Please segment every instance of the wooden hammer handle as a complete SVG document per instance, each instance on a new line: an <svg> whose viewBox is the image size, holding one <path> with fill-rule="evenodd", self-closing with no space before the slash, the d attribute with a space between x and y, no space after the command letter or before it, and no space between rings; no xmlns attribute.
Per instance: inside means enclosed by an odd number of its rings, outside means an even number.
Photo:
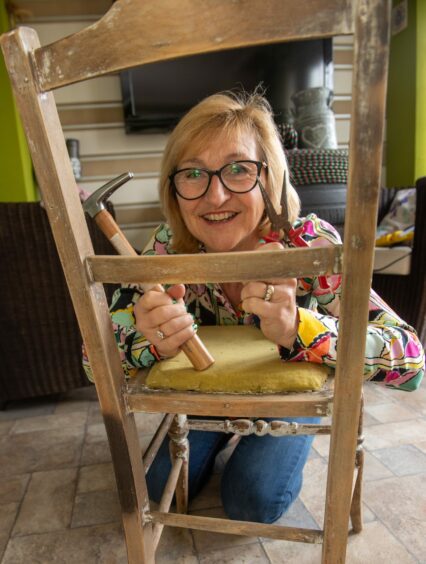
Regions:
<svg viewBox="0 0 426 564"><path fill-rule="evenodd" d="M94 218L99 227L120 255L131 256L138 256L136 252L109 212L104 208ZM204 370L213 364L214 360L204 345L199 337L196 334L183 344L181 348L196 370ZM144 292L154 288L164 292L164 288L159 284L155 285L145 284L139 284Z"/></svg>

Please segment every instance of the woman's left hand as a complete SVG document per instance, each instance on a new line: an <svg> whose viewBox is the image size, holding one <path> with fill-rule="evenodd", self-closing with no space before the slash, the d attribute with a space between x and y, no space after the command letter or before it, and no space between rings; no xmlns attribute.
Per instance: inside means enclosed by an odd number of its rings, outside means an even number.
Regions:
<svg viewBox="0 0 426 564"><path fill-rule="evenodd" d="M293 278L287 278L285 279L280 279L251 282L246 283L243 287L241 294L241 298L242 302L241 306L244 311L255 314L259 317L261 329L266 338L277 344L285 347L291 349L297 335L299 319L296 303L296 297L297 279ZM266 251L283 249L283 247L279 242L267 243L256 250ZM265 296L269 285L273 287L273 293L269 301L265 301Z"/></svg>

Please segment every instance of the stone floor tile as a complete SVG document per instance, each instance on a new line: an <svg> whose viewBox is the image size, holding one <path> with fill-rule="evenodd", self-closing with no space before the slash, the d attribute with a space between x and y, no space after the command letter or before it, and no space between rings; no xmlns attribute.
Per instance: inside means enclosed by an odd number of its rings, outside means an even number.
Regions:
<svg viewBox="0 0 426 564"><path fill-rule="evenodd" d="M86 435L85 441L83 447L80 464L85 466L90 465L111 462L111 455L108 441L105 433L100 427L104 428L103 422L99 428L96 425L96 430L91 432L89 436ZM139 440L142 454L147 449L152 437L149 435L143 435ZM104 437L101 439L96 439L100 436ZM92 425L87 428L93 427Z"/></svg>
<svg viewBox="0 0 426 564"><path fill-rule="evenodd" d="M57 396L47 396L49 397L33 398L22 400L15 400L7 402L5 409L0 410L0 421L1 421L46 415L53 413L57 402Z"/></svg>
<svg viewBox="0 0 426 564"><path fill-rule="evenodd" d="M155 559L156 564L199 564L199 560L195 554L185 554L181 555L167 554L163 554L161 555L156 555L156 561Z"/></svg>
<svg viewBox="0 0 426 564"><path fill-rule="evenodd" d="M307 511L317 524L318 528L322 528L324 520L326 489L327 475L328 467L327 462L322 459L307 460L309 461L305 464L303 486L299 498L304 505ZM363 522L366 523L376 520L376 514L363 502Z"/></svg>
<svg viewBox="0 0 426 564"><path fill-rule="evenodd" d="M304 506L320 528L322 527L324 513L325 495L325 490L328 464L321 458L308 460L304 469L302 490L299 497Z"/></svg>
<svg viewBox="0 0 426 564"><path fill-rule="evenodd" d="M363 419L363 423L364 427L368 426L372 426L377 424L380 423L378 420L365 410L364 409Z"/></svg>
<svg viewBox="0 0 426 564"><path fill-rule="evenodd" d="M78 401L77 399L72 401L67 401L58 403L55 408L54 413L56 415L61 415L71 413L82 413L87 415L90 406L90 402L83 400Z"/></svg>
<svg viewBox="0 0 426 564"><path fill-rule="evenodd" d="M416 560L382 523L377 521L366 525L360 534L349 536L347 550L347 564L365 564L371 562L375 564L388 564L392 563L403 564L414 564Z"/></svg>
<svg viewBox="0 0 426 564"><path fill-rule="evenodd" d="M401 446L375 450L372 454L392 471L394 475L401 476L422 473L426 473L426 454L422 452L412 445L401 445Z"/></svg>
<svg viewBox="0 0 426 564"><path fill-rule="evenodd" d="M401 445L413 443L419 440L423 440L426 435L426 420L420 419L413 421L392 422L369 427L365 429L365 441L364 446L369 450L373 450Z"/></svg>
<svg viewBox="0 0 426 564"><path fill-rule="evenodd" d="M121 522L121 511L117 491L99 491L76 495L75 500L71 524L71 528L102 524L106 523Z"/></svg>
<svg viewBox="0 0 426 564"><path fill-rule="evenodd" d="M107 442L106 437L104 440L87 442L84 443L80 462L83 465L90 465L111 462L111 455L108 442Z"/></svg>
<svg viewBox="0 0 426 564"><path fill-rule="evenodd" d="M366 482L364 489L365 501L383 523L409 552L423 562L426 560L426 500L425 473L414 476L396 477L373 482Z"/></svg>
<svg viewBox="0 0 426 564"><path fill-rule="evenodd" d="M395 395L395 391L371 382L366 382L363 386L363 393L365 402L365 406L379 404L387 403L392 400Z"/></svg>
<svg viewBox="0 0 426 564"><path fill-rule="evenodd" d="M315 436L313 443L313 449L321 456L326 458L329 454L330 440L330 436L328 435L317 435L319 436Z"/></svg>
<svg viewBox="0 0 426 564"><path fill-rule="evenodd" d="M282 526L319 529L318 525L303 503L300 498L297 498L286 513L273 524ZM262 537L262 541L266 541L269 539L263 539Z"/></svg>
<svg viewBox="0 0 426 564"><path fill-rule="evenodd" d="M166 563L182 562L182 564L191 564L195 556L195 552L194 543L191 531L187 529L171 527L164 527L156 553L156 564L161 562Z"/></svg>
<svg viewBox="0 0 426 564"><path fill-rule="evenodd" d="M364 472L363 476L365 481L373 480L377 480L385 478L392 477L393 475L390 469L381 462L371 453L367 451L364 451L365 460L364 461Z"/></svg>
<svg viewBox="0 0 426 564"><path fill-rule="evenodd" d="M67 428L15 434L0 438L0 459L2 463L0 467L0 479L30 472L75 466L79 461L83 439L83 433L76 435L74 431Z"/></svg>
<svg viewBox="0 0 426 564"><path fill-rule="evenodd" d="M60 430L65 430L68 435L80 435L84 430L86 422L86 416L80 412L75 413L61 414L53 414L21 419L16 421L9 434L19 434L39 431Z"/></svg>
<svg viewBox="0 0 426 564"><path fill-rule="evenodd" d="M76 468L33 473L26 494L23 500L17 520L13 529L13 536L54 531L68 527L70 523L74 497L77 472Z"/></svg>
<svg viewBox="0 0 426 564"><path fill-rule="evenodd" d="M320 544L300 543L276 540L271 540L273 541L263 543L263 547L269 559L271 564L319 564L321 561L321 555L322 547Z"/></svg>
<svg viewBox="0 0 426 564"><path fill-rule="evenodd" d="M134 414L137 429L139 435L151 435L155 433L163 418L164 418L164 414L160 413L138 413L140 412Z"/></svg>
<svg viewBox="0 0 426 564"><path fill-rule="evenodd" d="M269 564L269 561L262 546L258 543L245 546L241 546L218 550L200 555L199 560L200 564Z"/></svg>
<svg viewBox="0 0 426 564"><path fill-rule="evenodd" d="M17 476L4 479L0 481L0 504L4 504L14 502L20 502L25 492L29 480L30 474L23 474Z"/></svg>
<svg viewBox="0 0 426 564"><path fill-rule="evenodd" d="M103 423L103 417L101 412L100 407L98 402L92 402L89 407L88 422L89 425L93 424L102 423Z"/></svg>
<svg viewBox="0 0 426 564"><path fill-rule="evenodd" d="M101 441L107 441L107 435L104 423L102 422L87 425L87 429L86 433L85 442L89 444L94 442Z"/></svg>
<svg viewBox="0 0 426 564"><path fill-rule="evenodd" d="M91 492L109 490L111 491L116 490L116 483L112 463L105 463L101 464L98 464L80 467L77 486L77 494Z"/></svg>
<svg viewBox="0 0 426 564"><path fill-rule="evenodd" d="M407 394L407 396L404 400L404 405L406 408L416 412L417 416L426 416L426 385L423 385L422 388L412 393Z"/></svg>
<svg viewBox="0 0 426 564"><path fill-rule="evenodd" d="M10 420L0 421L0 436L5 435L7 435L12 427L15 423L16 422L12 419Z"/></svg>
<svg viewBox="0 0 426 564"><path fill-rule="evenodd" d="M4 551L9 540L10 533L18 511L19 505L17 502L11 502L0 506L0 562Z"/></svg>
<svg viewBox="0 0 426 564"><path fill-rule="evenodd" d="M207 509L217 507L221 507L222 503L221 501L220 490L221 474L213 474L208 482L194 499L190 502L189 509L194 512L200 509Z"/></svg>
<svg viewBox="0 0 426 564"><path fill-rule="evenodd" d="M422 441L417 441L412 443L414 446L424 453L426 453L426 440Z"/></svg>
<svg viewBox="0 0 426 564"><path fill-rule="evenodd" d="M372 416L380 423L384 423L409 420L417 418L418 414L412 410L408 409L400 402L391 402L387 403L374 405L366 405L365 412Z"/></svg>
<svg viewBox="0 0 426 564"><path fill-rule="evenodd" d="M119 524L109 524L93 527L86 527L74 529L66 529L55 532L17 537L12 538L7 547L2 564L15 564L20 563L45 564L127 564L127 557L123 533Z"/></svg>
<svg viewBox="0 0 426 564"><path fill-rule="evenodd" d="M398 542L383 524L379 522L373 522L366 525L361 533L357 535L349 535L346 559L346 564L368 564L374 562L374 564L413 564L417 561L411 556L402 544ZM322 545L297 543L276 540L262 544L272 564L318 564L321 560Z"/></svg>
<svg viewBox="0 0 426 564"><path fill-rule="evenodd" d="M196 550L200 553L211 551L220 547L224 549L242 545L250 544L258 542L258 538L231 534L209 532L209 531L194 530L193 534ZM222 508L212 508L214 509L196 511L195 514L210 517L226 518L225 514Z"/></svg>

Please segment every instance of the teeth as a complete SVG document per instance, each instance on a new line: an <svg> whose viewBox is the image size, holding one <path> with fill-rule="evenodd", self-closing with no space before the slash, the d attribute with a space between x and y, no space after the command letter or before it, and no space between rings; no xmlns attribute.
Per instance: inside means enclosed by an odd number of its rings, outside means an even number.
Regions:
<svg viewBox="0 0 426 564"><path fill-rule="evenodd" d="M203 216L203 217L209 221L221 221L229 219L235 216L237 214L235 213L224 212L222 213L217 213L207 214Z"/></svg>

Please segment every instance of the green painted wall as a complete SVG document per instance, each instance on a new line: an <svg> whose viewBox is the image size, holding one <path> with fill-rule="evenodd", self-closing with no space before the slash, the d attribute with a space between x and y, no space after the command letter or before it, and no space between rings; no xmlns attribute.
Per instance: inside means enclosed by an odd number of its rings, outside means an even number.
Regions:
<svg viewBox="0 0 426 564"><path fill-rule="evenodd" d="M33 201L37 199L35 183L32 170L32 164L22 127L12 93L3 57L0 51L0 169L1 173L0 190L0 201ZM4 0L0 0L0 34L8 30L9 24Z"/></svg>
<svg viewBox="0 0 426 564"><path fill-rule="evenodd" d="M417 78L416 85L416 129L415 144L416 148L415 169L415 177L418 178L422 176L426 176L426 4L425 0L417 0L417 24L416 28L417 34L417 49L416 74Z"/></svg>
<svg viewBox="0 0 426 564"><path fill-rule="evenodd" d="M408 0L408 27L391 38L391 43L387 108L386 152L386 186L397 186L413 184L418 177L426 174L426 106L425 102L426 82L426 64L425 60L426 46L426 0ZM397 5L400 0L395 0L392 4Z"/></svg>

